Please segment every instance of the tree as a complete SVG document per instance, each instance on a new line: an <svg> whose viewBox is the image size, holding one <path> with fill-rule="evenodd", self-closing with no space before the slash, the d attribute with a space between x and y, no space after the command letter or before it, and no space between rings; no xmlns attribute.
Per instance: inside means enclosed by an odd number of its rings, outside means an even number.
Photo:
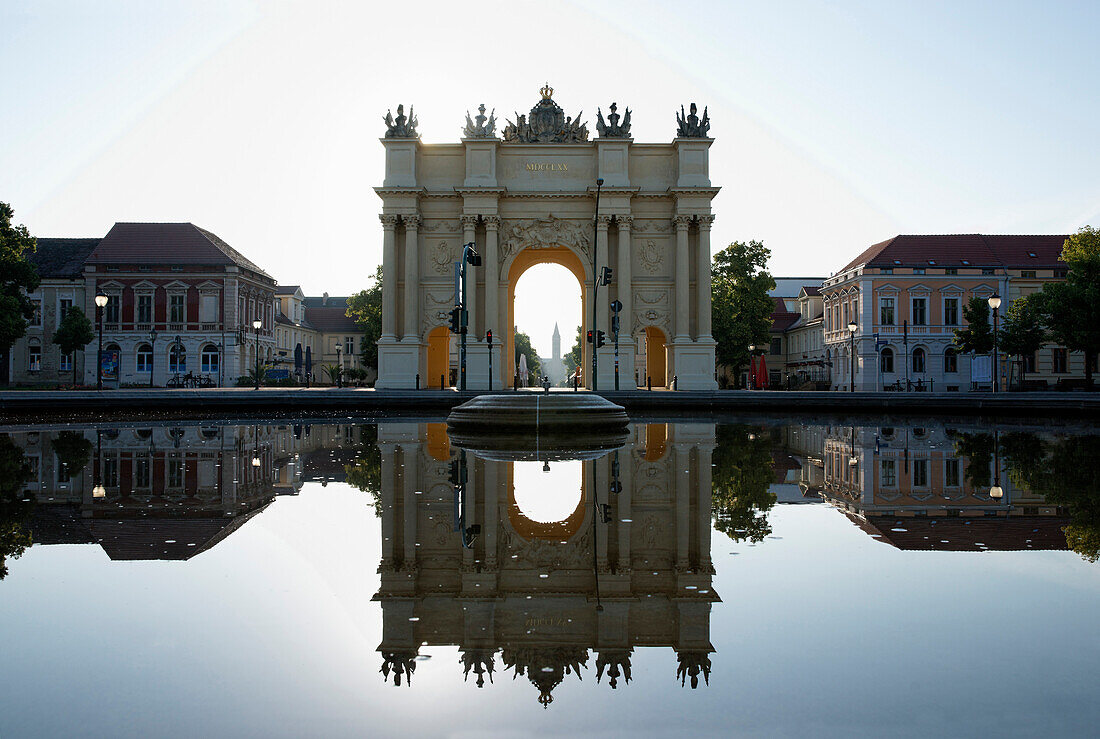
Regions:
<svg viewBox="0 0 1100 739"><path fill-rule="evenodd" d="M331 363L330 364L322 365L321 369L328 379L330 384L338 384L340 378L343 371L339 364Z"/></svg>
<svg viewBox="0 0 1100 739"><path fill-rule="evenodd" d="M365 425L359 427L359 445L354 463L345 466L346 482L350 485L371 495L373 507L377 516L381 517L382 512L381 461L381 453L377 443L377 425Z"/></svg>
<svg viewBox="0 0 1100 739"><path fill-rule="evenodd" d="M36 268L26 257L35 251L36 241L23 225L13 226L11 220L14 212L10 205L0 202L0 360L7 364L7 353L13 343L25 334L28 320L34 315L34 306L28 295L40 285L40 279Z"/></svg>
<svg viewBox="0 0 1100 739"><path fill-rule="evenodd" d="M361 342L361 361L366 366L377 368L378 362L377 342L381 335L382 327L382 269L379 265L373 277L374 283L371 287L354 294L347 299L348 308L345 315L355 320L363 335Z"/></svg>
<svg viewBox="0 0 1100 739"><path fill-rule="evenodd" d="M78 381L77 363L75 359L75 351L83 351L85 347L95 339L95 331L91 322L79 307L73 306L66 313L53 337L53 343L58 344L62 354L74 354L73 369L73 380L75 385Z"/></svg>
<svg viewBox="0 0 1100 739"><path fill-rule="evenodd" d="M59 461L63 467L67 479L71 479L79 474L90 461L93 445L83 434L75 431L60 431L55 438L51 440L51 445Z"/></svg>
<svg viewBox="0 0 1100 739"><path fill-rule="evenodd" d="M954 330L954 343L960 352L974 354L987 354L993 352L994 342L992 328L990 322L990 308L986 299L973 296L963 308L962 313L967 325L963 328Z"/></svg>
<svg viewBox="0 0 1100 739"><path fill-rule="evenodd" d="M32 543L32 537L28 525L29 518L34 502L24 498L24 483L31 477L31 469L21 449L7 436L0 437L0 581L8 574L7 561L19 558Z"/></svg>
<svg viewBox="0 0 1100 739"><path fill-rule="evenodd" d="M1046 333L1043 324L1043 311L1041 305L1041 296L1033 295L1019 297L1011 303L1005 313L1004 320L999 332L998 342L1001 350L1008 355L1016 356L1020 359L1021 373L1020 380L1022 386L1026 367L1024 357L1033 354L1040 349L1044 342Z"/></svg>
<svg viewBox="0 0 1100 739"><path fill-rule="evenodd" d="M770 340L771 318L775 305L768 292L775 288L775 282L766 269L770 251L760 241L736 242L714 255L712 263L712 330L716 343L716 365L729 367L736 375L749 361L748 346L769 344Z"/></svg>
<svg viewBox="0 0 1100 739"><path fill-rule="evenodd" d="M577 368L583 363L583 343L584 339L581 326L577 327L576 341L570 351L564 355L563 359L568 375L573 374Z"/></svg>
<svg viewBox="0 0 1100 739"><path fill-rule="evenodd" d="M716 529L737 541L747 540L755 543L763 540L772 531L766 513L775 505L777 497L767 490L774 479L774 465L771 452L772 439L760 429L745 425L721 425L716 428L716 447L713 454L712 487L712 508Z"/></svg>
<svg viewBox="0 0 1100 739"><path fill-rule="evenodd" d="M1066 240L1060 259L1068 264L1069 269L1065 280L1044 284L1042 304L1051 339L1071 350L1085 353L1085 372L1087 387L1092 388L1092 366L1100 347L1100 230L1087 225Z"/></svg>
<svg viewBox="0 0 1100 739"><path fill-rule="evenodd" d="M531 343L530 337L516 328L514 341L516 354L515 359L516 367L518 364L520 355L526 356L527 366L528 371L531 377L540 378L542 374L541 362Z"/></svg>

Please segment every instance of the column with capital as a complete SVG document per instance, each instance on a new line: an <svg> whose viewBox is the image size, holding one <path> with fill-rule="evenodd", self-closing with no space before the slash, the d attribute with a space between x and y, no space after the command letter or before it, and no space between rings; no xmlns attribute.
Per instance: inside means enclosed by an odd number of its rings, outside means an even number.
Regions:
<svg viewBox="0 0 1100 739"><path fill-rule="evenodd" d="M696 336L697 340L711 338L711 251L710 240L711 226L714 219L713 215L699 216L699 237L697 261L697 329Z"/></svg>
<svg viewBox="0 0 1100 739"><path fill-rule="evenodd" d="M381 460L381 477L380 481L382 505L381 510L382 546L382 558L380 568L382 572L392 572L395 564L394 554L396 534L395 525L395 512L396 508L395 493L396 484L395 475L395 454L396 446L390 443L378 442L378 447Z"/></svg>
<svg viewBox="0 0 1100 739"><path fill-rule="evenodd" d="M466 284L468 319L468 330L467 343L476 342L478 334L478 325L476 318L477 275L480 268L465 264L467 277ZM478 216L474 214L465 214L460 217L463 229L463 245L474 242L476 248L476 228ZM463 254L460 250L459 260Z"/></svg>
<svg viewBox="0 0 1100 739"><path fill-rule="evenodd" d="M419 244L418 231L421 218L417 215L404 215L402 219L405 229L404 299L404 324L403 341L419 341Z"/></svg>
<svg viewBox="0 0 1100 739"><path fill-rule="evenodd" d="M420 444L416 443L402 442L401 447L401 469L403 504L403 530L402 534L403 544L402 569L407 572L416 572L418 558L417 545L418 495L417 497L418 452Z"/></svg>
<svg viewBox="0 0 1100 739"><path fill-rule="evenodd" d="M485 311L484 326L486 331L494 330L494 346L499 347L508 338L500 318L498 248L498 233L501 219L498 215L482 216L486 229L483 260L484 268ZM503 380L498 378L511 377L510 368L504 368L504 362L497 360L501 353L494 351L493 363L495 368L494 388L503 388Z"/></svg>
<svg viewBox="0 0 1100 739"><path fill-rule="evenodd" d="M632 324L633 312L632 289L632 256L633 252L632 233L633 217L629 215L616 216L618 228L617 274L615 275L616 297L623 305L620 313L619 346L619 366L620 388L624 390L637 388L635 373L635 347Z"/></svg>
<svg viewBox="0 0 1100 739"><path fill-rule="evenodd" d="M609 266L608 259L608 231L612 216L604 215L599 215L597 222L595 261L595 275L598 280L603 268ZM604 290L601 297L597 297L596 314L596 325L592 328L606 331L609 331L608 310L609 298L607 297L608 291ZM598 296L601 291L597 291Z"/></svg>
<svg viewBox="0 0 1100 739"><path fill-rule="evenodd" d="M676 215L674 219L676 234L675 284L675 301L674 342L690 341L689 310L689 237L688 231L692 216L684 215Z"/></svg>
<svg viewBox="0 0 1100 739"><path fill-rule="evenodd" d="M387 289L383 289L382 324L381 338L396 340L396 298L395 291L389 287L396 285L396 255L395 232L398 217L384 213L380 217L384 230L383 253L383 284Z"/></svg>
<svg viewBox="0 0 1100 739"><path fill-rule="evenodd" d="M674 487L676 519L676 555L675 568L678 573L685 573L690 567L689 548L691 493L690 481L691 475L684 472L690 470L690 447L681 443L673 443L672 454L673 463L671 469L675 477Z"/></svg>
<svg viewBox="0 0 1100 739"><path fill-rule="evenodd" d="M696 447L696 461L698 473L697 528L697 559L701 574L713 574L714 570L711 559L712 501L712 466L713 451L716 446L712 443L698 443Z"/></svg>

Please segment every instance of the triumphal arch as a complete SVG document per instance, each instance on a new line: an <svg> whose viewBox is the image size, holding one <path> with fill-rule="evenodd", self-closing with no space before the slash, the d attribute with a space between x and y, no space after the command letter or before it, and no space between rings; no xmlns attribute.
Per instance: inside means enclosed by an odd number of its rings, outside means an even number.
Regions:
<svg viewBox="0 0 1100 739"><path fill-rule="evenodd" d="M709 119L693 105L678 113L671 143L636 143L631 137L631 111L612 103L606 118L599 108L594 139L579 115L568 117L547 85L529 114L517 114L498 133L495 113L467 116L460 143L423 144L413 110L387 114L385 180L376 190L383 202L383 323L380 341L378 388L447 387L453 382L457 343L449 328L451 308L455 305L455 265L470 242L481 257L481 265L467 267L467 388L480 389L494 388L511 387L515 371L513 303L515 284L526 269L538 263L557 263L569 269L582 285L584 330L605 330L608 344L598 350L600 389L613 388L615 367L610 302L620 300L619 372L622 389L648 385L696 389L716 389L711 316L710 261L711 201L718 191L709 180ZM613 270L611 285L593 289L593 279L607 266ZM584 382L591 388L591 346L585 345ZM555 295L546 295L547 310L553 310ZM489 330L495 335L491 349L484 338Z"/></svg>

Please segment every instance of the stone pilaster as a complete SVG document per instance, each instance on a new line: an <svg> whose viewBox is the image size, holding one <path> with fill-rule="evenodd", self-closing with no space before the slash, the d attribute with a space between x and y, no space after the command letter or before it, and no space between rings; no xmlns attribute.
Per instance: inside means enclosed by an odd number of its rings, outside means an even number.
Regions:
<svg viewBox="0 0 1100 739"><path fill-rule="evenodd" d="M472 267L468 263L465 267L467 272L467 294L468 328L467 342L476 341L479 329L476 310L477 302L477 278L480 268ZM460 217L463 229L463 245L474 242L476 251L476 228L478 216L473 214L465 214ZM459 257L461 260L462 250L460 245Z"/></svg>
<svg viewBox="0 0 1100 739"><path fill-rule="evenodd" d="M689 242L688 233L691 217L686 215L678 215L673 218L676 230L675 291L674 341L678 342L690 340L689 311Z"/></svg>
<svg viewBox="0 0 1100 739"><path fill-rule="evenodd" d="M696 283L697 287L697 339L711 339L711 250L710 239L711 227L714 215L699 216L699 230Z"/></svg>
<svg viewBox="0 0 1100 739"><path fill-rule="evenodd" d="M397 221L397 216L385 214L380 216L384 231L383 248L383 284L387 286L393 286L397 285L396 264L396 251L395 232ZM386 288L383 292L382 328L381 339L396 340L396 299L395 290Z"/></svg>
<svg viewBox="0 0 1100 739"><path fill-rule="evenodd" d="M609 266L608 259L608 231L612 216L602 215L597 217L596 232L596 241L595 262L596 276L598 280L604 266ZM601 296L597 298L596 311L596 325L592 328L609 332L608 305L610 301L607 296L609 290L598 291Z"/></svg>
<svg viewBox="0 0 1100 739"><path fill-rule="evenodd" d="M417 215L406 215L401 217L405 228L404 298L404 324L403 341L419 341L419 238L418 233L421 218Z"/></svg>

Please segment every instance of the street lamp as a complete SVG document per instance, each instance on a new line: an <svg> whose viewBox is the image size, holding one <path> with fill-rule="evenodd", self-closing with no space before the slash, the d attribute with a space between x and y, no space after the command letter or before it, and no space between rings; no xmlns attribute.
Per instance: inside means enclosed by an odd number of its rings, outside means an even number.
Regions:
<svg viewBox="0 0 1100 739"><path fill-rule="evenodd" d="M596 182L597 186L593 227L593 272L592 315L592 330L590 334L592 338L592 366L591 389L594 391L598 389L598 384L597 319L598 287L607 271L606 266L602 272L596 261L598 250L596 246L599 242L599 201L603 182L603 178L598 178Z"/></svg>
<svg viewBox="0 0 1100 739"><path fill-rule="evenodd" d="M994 392L999 392L999 373L998 330L998 315L1002 300L999 294L995 293L988 298L988 305L992 309L993 313L994 330L993 335L994 345L993 368L993 386Z"/></svg>
<svg viewBox="0 0 1100 739"><path fill-rule="evenodd" d="M94 301L97 308L96 312L97 318L99 339L96 370L97 380L97 390L102 390L102 364L103 342L103 315L104 309L110 299L106 294L100 293L95 296Z"/></svg>
<svg viewBox="0 0 1100 739"><path fill-rule="evenodd" d="M338 340L334 346L337 357L337 362L338 368L336 378L336 383L338 388L342 388L342 350L340 342Z"/></svg>
<svg viewBox="0 0 1100 739"><path fill-rule="evenodd" d="M855 363L856 361L854 349L854 339L858 326L853 320L847 324L847 328L850 334L850 392L855 392Z"/></svg>
<svg viewBox="0 0 1100 739"><path fill-rule="evenodd" d="M255 319L252 324L255 334L255 379L254 389L259 389L260 385L260 373L259 350L259 331L262 325L262 321L258 319Z"/></svg>
<svg viewBox="0 0 1100 739"><path fill-rule="evenodd" d="M757 347L754 345L748 345L750 364L748 375L748 389L753 391L755 383L755 366L754 362L755 352Z"/></svg>
<svg viewBox="0 0 1100 739"><path fill-rule="evenodd" d="M150 376L149 386L151 389L154 385L155 351L155 343L158 333L154 327L150 332L150 346L151 346L149 370Z"/></svg>

